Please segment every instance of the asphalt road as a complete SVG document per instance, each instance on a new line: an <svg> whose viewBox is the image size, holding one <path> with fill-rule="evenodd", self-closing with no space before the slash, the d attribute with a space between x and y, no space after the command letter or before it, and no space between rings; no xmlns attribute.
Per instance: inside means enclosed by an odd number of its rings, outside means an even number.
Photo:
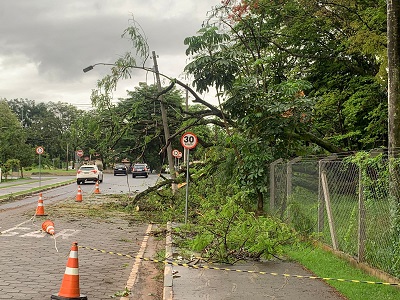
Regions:
<svg viewBox="0 0 400 300"><path fill-rule="evenodd" d="M79 250L79 271L80 293L91 299L128 299L120 295L128 285L131 289L133 283L140 273L139 267L140 261L114 254L120 253L134 257L139 254L148 256L146 246L151 225L124 218L118 215L104 218L79 214L79 209L84 209L85 205L94 205L108 201L112 201L112 197L104 197L105 194L141 191L158 180L158 175L153 175L146 179L105 174L104 181L98 186L102 195L93 194L95 187L93 183L81 185L83 197L83 202L76 202L77 186L76 182L46 191L46 183L63 182L73 179L64 177L43 180L41 183L43 199L46 216L35 216L38 199L38 192L23 199L5 203L0 202L0 243L1 247L0 264L0 299L48 299L59 292L63 278L69 253L73 242L78 242ZM56 235L52 236L40 229L45 219L50 219L54 222ZM21 192L21 186L9 185L3 182L0 186L2 192L12 193ZM23 189L28 190L39 183L34 181L23 184ZM98 249L105 252L101 252L92 249ZM72 206L76 210L69 210Z"/></svg>
<svg viewBox="0 0 400 300"><path fill-rule="evenodd" d="M53 203L59 201L76 197L78 186L75 181L75 176L48 176L46 177L36 177L18 182L2 182L0 185L0 197L4 197L30 191L31 190L41 188L45 203ZM154 185L161 178L156 174L150 174L148 178L140 177L132 178L132 176L125 176L121 175L115 176L112 174L105 173L103 181L99 186L101 193L106 194L132 194L143 191L148 187ZM33 203L37 203L38 197L40 191L36 191L30 196L25 197L21 200L4 203L0 202L0 210L24 206ZM91 182L80 185L83 197L94 192L96 183ZM63 184L67 184L60 187L52 189L47 189L47 187L57 184Z"/></svg>

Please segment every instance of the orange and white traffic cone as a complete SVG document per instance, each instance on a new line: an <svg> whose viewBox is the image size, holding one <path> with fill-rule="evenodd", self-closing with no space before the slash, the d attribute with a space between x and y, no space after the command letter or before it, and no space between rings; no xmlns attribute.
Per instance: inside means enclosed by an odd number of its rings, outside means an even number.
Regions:
<svg viewBox="0 0 400 300"><path fill-rule="evenodd" d="M75 300L87 300L87 296L80 294L79 279L78 254L78 243L73 241L71 248L64 275L59 292L51 296L51 299L64 300L68 299Z"/></svg>
<svg viewBox="0 0 400 300"><path fill-rule="evenodd" d="M42 227L43 231L44 231L52 235L56 234L55 233L54 223L51 220L47 220L42 223Z"/></svg>
<svg viewBox="0 0 400 300"><path fill-rule="evenodd" d="M46 216L44 211L44 207L43 202L42 193L40 193L39 196L38 204L36 210L36 214L34 215L39 216Z"/></svg>
<svg viewBox="0 0 400 300"><path fill-rule="evenodd" d="M99 186L99 182L97 181L96 180L95 191L94 189L94 194L100 194Z"/></svg>
<svg viewBox="0 0 400 300"><path fill-rule="evenodd" d="M80 186L78 186L78 192L77 190L76 200L77 202L81 202L82 200L82 191Z"/></svg>

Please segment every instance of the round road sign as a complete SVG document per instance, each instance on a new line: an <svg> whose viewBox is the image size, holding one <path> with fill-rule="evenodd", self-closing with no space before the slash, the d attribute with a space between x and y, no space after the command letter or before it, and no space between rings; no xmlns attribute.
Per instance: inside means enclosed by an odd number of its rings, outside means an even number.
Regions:
<svg viewBox="0 0 400 300"><path fill-rule="evenodd" d="M82 157L84 153L83 150L78 150L77 149L76 154L78 157Z"/></svg>
<svg viewBox="0 0 400 300"><path fill-rule="evenodd" d="M42 146L38 146L36 149L36 153L39 154L43 154L44 152L44 148Z"/></svg>
<svg viewBox="0 0 400 300"><path fill-rule="evenodd" d="M183 147L187 149L192 149L196 147L198 140L196 135L190 132L186 132L181 138L181 140L180 140Z"/></svg>
<svg viewBox="0 0 400 300"><path fill-rule="evenodd" d="M172 151L172 155L175 157L177 157L179 153L179 150L175 149L173 150Z"/></svg>

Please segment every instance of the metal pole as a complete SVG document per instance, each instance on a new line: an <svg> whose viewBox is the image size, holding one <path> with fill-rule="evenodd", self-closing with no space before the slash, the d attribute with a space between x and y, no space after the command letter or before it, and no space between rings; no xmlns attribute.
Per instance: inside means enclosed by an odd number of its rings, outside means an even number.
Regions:
<svg viewBox="0 0 400 300"><path fill-rule="evenodd" d="M187 224L188 214L188 203L189 185L189 149L187 149L187 159L186 166L187 170L186 179L186 193L185 210L185 224Z"/></svg>
<svg viewBox="0 0 400 300"><path fill-rule="evenodd" d="M39 188L41 188L41 154L39 154Z"/></svg>
<svg viewBox="0 0 400 300"><path fill-rule="evenodd" d="M170 135L169 130L167 117L162 95L158 98L160 98L160 105L162 117L163 126L164 130L165 142L168 143ZM172 153L172 146L170 142L167 147L167 152L168 162L170 170L170 173L171 179L175 179L176 177L173 158ZM160 78L158 68L155 51L152 51L153 60L154 64L154 69L156 76L158 91L160 92L162 91ZM172 190L174 194L177 190L177 186L174 182L172 185Z"/></svg>

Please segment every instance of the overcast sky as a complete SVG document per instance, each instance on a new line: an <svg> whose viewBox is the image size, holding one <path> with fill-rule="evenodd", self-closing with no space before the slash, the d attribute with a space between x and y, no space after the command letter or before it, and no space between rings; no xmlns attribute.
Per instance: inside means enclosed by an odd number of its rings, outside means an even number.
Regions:
<svg viewBox="0 0 400 300"><path fill-rule="evenodd" d="M110 69L105 66L98 66L88 73L83 73L82 69L95 63L112 63L126 52L131 50L129 40L121 38L123 31L130 25L129 21L133 16L143 29L148 39L150 50L157 52L159 71L169 76L183 79L182 74L186 62L184 38L196 34L210 9L221 1L219 0L65 0L0 0L0 98L36 100L38 102L59 101L72 104L82 109L89 108L91 90L95 88L97 80L102 78ZM133 79L121 83L119 88L115 93L115 98L126 96L125 90L132 89L140 81L146 81L150 84L154 83L154 78L141 71L137 71ZM152 61L148 61L147 66L152 67Z"/></svg>

